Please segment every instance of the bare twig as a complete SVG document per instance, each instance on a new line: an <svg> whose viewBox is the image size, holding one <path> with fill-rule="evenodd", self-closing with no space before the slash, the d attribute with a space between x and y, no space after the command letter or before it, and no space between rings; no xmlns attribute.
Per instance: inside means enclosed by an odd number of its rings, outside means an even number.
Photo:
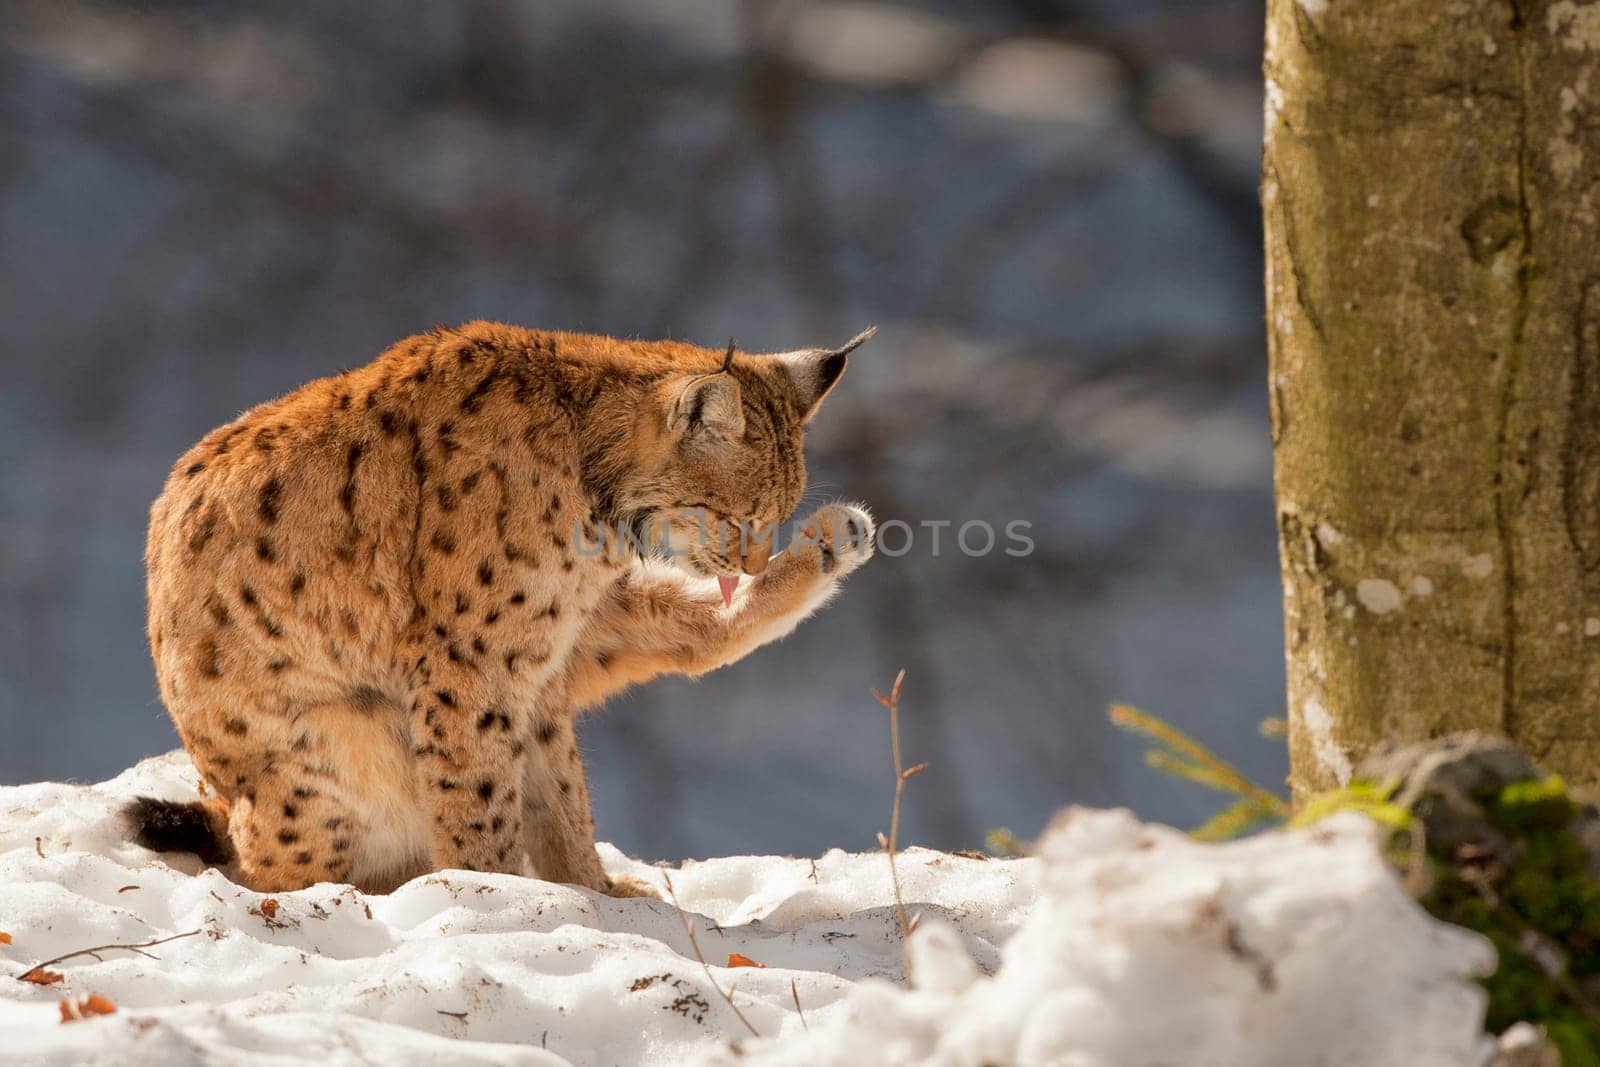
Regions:
<svg viewBox="0 0 1600 1067"><path fill-rule="evenodd" d="M804 1029L809 1031L809 1026L800 1003L795 979L791 978L791 995L798 1015Z"/></svg>
<svg viewBox="0 0 1600 1067"><path fill-rule="evenodd" d="M103 960L98 953L114 950L130 951L150 959L158 959L154 955L142 950L180 939L199 935L203 931L195 930L140 943L126 944L108 944L70 952L41 962L35 965L22 975L18 976L19 980L28 981L28 975L41 971L48 967L79 956L92 956L98 961Z"/></svg>
<svg viewBox="0 0 1600 1067"><path fill-rule="evenodd" d="M898 702L906 672L903 668L898 673L887 697L874 688L873 695L889 711L890 719L892 753L895 772L895 788L890 831L887 837L879 832L878 839L888 858L898 921L903 937L909 937L913 926L907 915L898 876L896 857L898 845L898 836L905 782L925 770L928 764L923 763L907 770L903 766L898 725Z"/></svg>
<svg viewBox="0 0 1600 1067"><path fill-rule="evenodd" d="M752 1035L759 1038L760 1034L734 1002L730 993L723 990L713 974L698 944L694 927L679 903L669 873L662 871L668 893L683 926L692 949L714 990L728 1005L738 1019L749 1031Z"/></svg>

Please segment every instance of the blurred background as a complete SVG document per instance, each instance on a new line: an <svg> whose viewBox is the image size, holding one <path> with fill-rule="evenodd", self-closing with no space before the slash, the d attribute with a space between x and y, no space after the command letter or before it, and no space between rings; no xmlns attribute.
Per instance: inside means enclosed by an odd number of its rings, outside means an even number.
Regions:
<svg viewBox="0 0 1600 1067"><path fill-rule="evenodd" d="M660 681L616 702L584 728L601 835L646 858L872 847L892 796L887 717L868 693L907 668L902 729L909 759L933 764L909 789L906 840L942 847L978 847L990 826L1032 835L1064 803L1116 805L1187 826L1215 809L1215 799L1144 767L1141 743L1106 724L1108 701L1134 702L1207 740L1261 782L1281 782L1285 758L1255 727L1282 708L1281 621L1270 484L1258 207L1260 0L1019 0L819 2L764 0L368 0L364 3L0 0L0 781L101 778L175 744L144 647L142 547L148 508L177 454L215 424L309 379L365 362L406 333L483 316L533 326L779 350L841 341L870 321L881 325L810 434L812 483L869 503L881 519L951 520L936 554L924 528L907 554L870 563L835 605L792 637L700 682ZM953 545L954 526L1031 521L1032 556L968 558Z"/></svg>

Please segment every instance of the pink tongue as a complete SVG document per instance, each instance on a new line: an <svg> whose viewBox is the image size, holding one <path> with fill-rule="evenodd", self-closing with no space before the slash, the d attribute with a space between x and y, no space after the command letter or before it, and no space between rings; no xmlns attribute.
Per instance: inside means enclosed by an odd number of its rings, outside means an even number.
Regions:
<svg viewBox="0 0 1600 1067"><path fill-rule="evenodd" d="M718 583L725 606L731 607L732 597L740 581L740 577L736 575L731 577L718 576Z"/></svg>

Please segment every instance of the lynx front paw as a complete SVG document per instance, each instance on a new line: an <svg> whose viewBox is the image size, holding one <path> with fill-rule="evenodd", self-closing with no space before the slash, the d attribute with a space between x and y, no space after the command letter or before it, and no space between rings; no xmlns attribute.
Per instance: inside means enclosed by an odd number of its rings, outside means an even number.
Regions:
<svg viewBox="0 0 1600 1067"><path fill-rule="evenodd" d="M741 640L749 646L737 654L782 637L821 606L838 590L840 581L872 556L875 528L870 515L863 507L830 503L802 521L787 546L758 579L738 614L745 627Z"/></svg>
<svg viewBox="0 0 1600 1067"><path fill-rule="evenodd" d="M865 508L856 505L830 504L821 508L802 523L796 535L794 546L799 551L816 551L820 573L830 579L842 578L872 557L875 529L873 520Z"/></svg>

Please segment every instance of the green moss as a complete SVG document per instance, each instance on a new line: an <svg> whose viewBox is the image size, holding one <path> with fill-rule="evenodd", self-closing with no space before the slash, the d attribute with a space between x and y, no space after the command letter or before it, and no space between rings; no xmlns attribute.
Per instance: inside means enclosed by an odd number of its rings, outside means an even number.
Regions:
<svg viewBox="0 0 1600 1067"><path fill-rule="evenodd" d="M1561 1067L1600 1067L1600 1053L1596 1053L1591 1034L1594 1025L1586 1018L1572 1019L1562 1018L1545 1023L1549 1040L1559 1051Z"/></svg>
<svg viewBox="0 0 1600 1067"><path fill-rule="evenodd" d="M1499 962L1495 973L1483 982L1490 996L1485 1025L1491 1032L1499 1032L1516 1022L1525 1020L1541 1022L1563 1014L1557 991L1539 966L1516 947L1519 933L1505 917L1494 910L1471 888L1457 878L1443 877L1424 905L1438 918L1475 930L1489 938L1496 950Z"/></svg>
<svg viewBox="0 0 1600 1067"><path fill-rule="evenodd" d="M1600 963L1600 885L1591 880L1584 871L1585 855L1574 836L1565 830L1542 830L1529 837L1525 843L1526 849L1513 865L1500 889L1506 905L1530 926L1561 942L1570 954L1575 970L1581 965L1584 973Z"/></svg>
<svg viewBox="0 0 1600 1067"><path fill-rule="evenodd" d="M1558 777L1515 783L1482 800L1488 816L1510 845L1504 856L1492 860L1432 850L1435 884L1422 902L1437 917L1478 931L1492 940L1499 957L1498 968L1483 983L1489 995L1486 1026L1495 1033L1520 1020L1544 1025L1566 1064L1600 1065L1600 1029L1562 988L1600 971L1600 885L1587 875L1585 850L1568 828L1578 809ZM1558 949L1565 958L1565 977L1555 980L1527 950L1531 940Z"/></svg>
<svg viewBox="0 0 1600 1067"><path fill-rule="evenodd" d="M1508 832L1524 832L1544 828L1559 828L1569 824L1577 811L1577 805L1568 795L1564 780L1559 776L1550 776L1543 779L1532 779L1507 786L1489 803L1489 810L1497 826Z"/></svg>

